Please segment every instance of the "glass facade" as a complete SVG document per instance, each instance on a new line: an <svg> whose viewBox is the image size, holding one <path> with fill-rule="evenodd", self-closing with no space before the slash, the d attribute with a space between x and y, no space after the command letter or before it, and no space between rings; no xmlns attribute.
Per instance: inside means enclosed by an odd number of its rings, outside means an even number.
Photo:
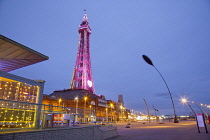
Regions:
<svg viewBox="0 0 210 140"><path fill-rule="evenodd" d="M38 92L39 94L39 86L34 86L29 84L16 81L1 77L0 78L0 99L10 100L17 101L33 103L36 103Z"/></svg>
<svg viewBox="0 0 210 140"><path fill-rule="evenodd" d="M4 129L19 128L30 128L35 127L35 112L36 108L35 105L21 103L17 103L6 101L0 101L0 129Z"/></svg>
<svg viewBox="0 0 210 140"><path fill-rule="evenodd" d="M36 119L37 111L37 107L36 103L38 103L38 96L40 93L40 86L35 85L18 81L19 80L13 80L8 78L2 77L0 77L0 129L24 128L35 128L37 117Z"/></svg>

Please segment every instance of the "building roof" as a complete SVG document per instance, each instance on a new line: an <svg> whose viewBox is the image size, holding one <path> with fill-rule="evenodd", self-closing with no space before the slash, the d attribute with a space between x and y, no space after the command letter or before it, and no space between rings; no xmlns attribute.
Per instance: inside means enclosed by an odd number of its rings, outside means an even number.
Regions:
<svg viewBox="0 0 210 140"><path fill-rule="evenodd" d="M53 93L48 96L55 98L56 99L57 99L61 98L67 100L74 100L76 96L77 97L80 99L82 99L86 96L88 96L88 98L90 98L94 99L98 97L100 97L96 95L88 92L87 90L83 89L78 89L74 90L70 89L66 89L64 90L54 91Z"/></svg>
<svg viewBox="0 0 210 140"><path fill-rule="evenodd" d="M0 35L0 70L6 72L8 72L14 70L30 65L49 59L50 58L46 56L25 46L10 39L2 35Z"/></svg>

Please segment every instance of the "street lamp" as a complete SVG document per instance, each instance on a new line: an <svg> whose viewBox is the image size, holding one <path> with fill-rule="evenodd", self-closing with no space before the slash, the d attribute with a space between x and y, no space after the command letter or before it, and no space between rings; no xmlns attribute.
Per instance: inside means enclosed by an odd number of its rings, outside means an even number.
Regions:
<svg viewBox="0 0 210 140"><path fill-rule="evenodd" d="M192 111L194 113L197 125L198 131L200 134L200 129L198 125L197 117L195 112L189 104L186 98L182 98L181 100L182 102L187 104L190 108Z"/></svg>
<svg viewBox="0 0 210 140"><path fill-rule="evenodd" d="M143 99L146 106L146 107L148 114L148 120L150 124L150 113L145 99Z"/></svg>
<svg viewBox="0 0 210 140"><path fill-rule="evenodd" d="M178 121L175 109L174 104L171 93L167 84L161 73L159 71L153 64L149 57L145 56L147 55L142 55L143 58L147 63L155 68L162 78L168 90L171 100L174 112L174 123L178 123L180 121Z"/></svg>
<svg viewBox="0 0 210 140"><path fill-rule="evenodd" d="M84 101L84 123L85 121L85 116L86 106L86 102L88 98L86 95L84 98L85 103Z"/></svg>
<svg viewBox="0 0 210 140"><path fill-rule="evenodd" d="M108 123L108 109L106 107L106 120Z"/></svg>
<svg viewBox="0 0 210 140"><path fill-rule="evenodd" d="M122 105L120 106L121 112L121 119L123 122L123 113L122 112L123 106Z"/></svg>
<svg viewBox="0 0 210 140"><path fill-rule="evenodd" d="M62 101L61 97L58 101L59 103L59 107L60 105L60 104Z"/></svg>
<svg viewBox="0 0 210 140"><path fill-rule="evenodd" d="M205 104L200 103L200 105L204 108L207 113L206 112L207 116L208 116L207 112L208 113L210 114L210 110L209 112L207 105Z"/></svg>
<svg viewBox="0 0 210 140"><path fill-rule="evenodd" d="M91 118L90 118L92 122L93 113L92 112L92 105L90 105Z"/></svg>
<svg viewBox="0 0 210 140"><path fill-rule="evenodd" d="M78 113L78 97L75 97L76 105L76 114L79 114ZM75 121L77 121L77 115L75 117Z"/></svg>
<svg viewBox="0 0 210 140"><path fill-rule="evenodd" d="M196 105L200 110L206 117L208 116L200 107L196 102L192 101L192 103Z"/></svg>
<svg viewBox="0 0 210 140"><path fill-rule="evenodd" d="M113 104L112 103L110 104L111 110L111 123L112 121L112 110Z"/></svg>
<svg viewBox="0 0 210 140"><path fill-rule="evenodd" d="M194 114L196 118L196 113L195 112L189 104L186 98L182 98L181 100L182 102L187 104Z"/></svg>
<svg viewBox="0 0 210 140"><path fill-rule="evenodd" d="M123 122L125 117L126 120L126 109L127 108L123 107Z"/></svg>
<svg viewBox="0 0 210 140"><path fill-rule="evenodd" d="M158 110L154 107L154 105L151 106L153 107L156 119L156 122L158 122L158 119L156 111Z"/></svg>

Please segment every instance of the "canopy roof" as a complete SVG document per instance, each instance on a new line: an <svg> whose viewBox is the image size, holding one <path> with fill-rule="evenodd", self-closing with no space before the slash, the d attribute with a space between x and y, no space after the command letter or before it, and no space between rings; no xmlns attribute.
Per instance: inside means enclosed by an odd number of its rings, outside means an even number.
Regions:
<svg viewBox="0 0 210 140"><path fill-rule="evenodd" d="M14 70L30 65L46 60L50 59L46 56L25 46L14 41L4 36L0 35L0 70L6 72L8 72Z"/></svg>

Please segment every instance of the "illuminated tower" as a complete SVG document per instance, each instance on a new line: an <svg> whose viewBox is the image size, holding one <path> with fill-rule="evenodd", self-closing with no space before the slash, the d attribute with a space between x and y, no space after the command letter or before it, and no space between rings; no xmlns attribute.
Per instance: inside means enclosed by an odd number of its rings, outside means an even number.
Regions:
<svg viewBox="0 0 210 140"><path fill-rule="evenodd" d="M73 75L71 83L71 89L85 89L89 91L90 93L94 93L94 86L93 82L91 66L90 51L90 38L91 30L88 21L87 15L85 12L82 23L80 25L78 30L79 34L79 38L78 51L77 55L76 62L74 69Z"/></svg>

